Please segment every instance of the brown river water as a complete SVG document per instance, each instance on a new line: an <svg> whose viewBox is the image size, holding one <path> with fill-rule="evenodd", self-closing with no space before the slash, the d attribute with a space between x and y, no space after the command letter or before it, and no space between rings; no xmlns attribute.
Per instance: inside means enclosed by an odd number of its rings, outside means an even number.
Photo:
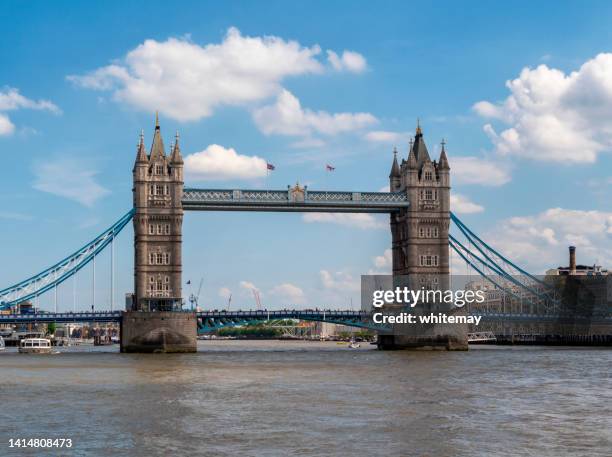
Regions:
<svg viewBox="0 0 612 457"><path fill-rule="evenodd" d="M367 344L353 350L332 342L274 341L200 341L198 354L170 355L144 355L118 354L118 346L66 348L57 355L26 355L9 348L0 353L0 455L137 456L433 456L612 456L612 351L608 349L545 347L475 347L468 352L382 352ZM71 438L71 449L29 449L8 447L10 438Z"/></svg>

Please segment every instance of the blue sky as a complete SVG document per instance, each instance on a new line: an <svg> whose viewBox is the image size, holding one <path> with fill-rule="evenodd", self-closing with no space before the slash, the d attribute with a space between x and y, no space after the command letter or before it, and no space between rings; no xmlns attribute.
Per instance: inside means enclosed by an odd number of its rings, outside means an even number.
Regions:
<svg viewBox="0 0 612 457"><path fill-rule="evenodd" d="M49 265L93 237L131 206L131 169L141 128L149 145L157 108L167 148L178 129L183 153L187 158L188 186L282 188L299 180L314 189L378 190L387 185L393 145L406 157L409 137L420 117L430 151L437 153L439 141L445 137L452 170L454 209L469 226L536 273L565 262L567 244L578 245L579 262L612 265L612 205L608 196L612 186L612 131L606 121L612 111L612 6L607 2L513 2L505 5L473 2L299 2L183 3L133 2L12 2L4 5L0 23L0 140L2 163L0 227L3 243L0 277L7 286ZM196 282L205 277L201 302L220 307L229 289L235 306L253 306L250 286L260 289L263 301L272 307L291 302L316 305L357 303L359 274L388 271L390 236L384 217L305 218L298 214L186 213L184 225L184 278ZM132 289L130 228L118 240L119 296ZM98 303L108 302L108 258L98 260ZM91 271L79 275L79 308L90 303ZM63 303L72 303L72 289L68 285L59 291ZM264 159L277 166L267 178L259 166ZM337 167L331 175L324 172L326 162Z"/></svg>

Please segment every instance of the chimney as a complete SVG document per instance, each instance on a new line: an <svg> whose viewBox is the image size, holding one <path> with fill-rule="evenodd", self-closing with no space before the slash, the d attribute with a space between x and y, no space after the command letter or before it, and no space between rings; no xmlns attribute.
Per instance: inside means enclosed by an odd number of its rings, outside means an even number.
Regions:
<svg viewBox="0 0 612 457"><path fill-rule="evenodd" d="M576 247L574 246L569 246L569 274L571 275L575 275L576 273Z"/></svg>

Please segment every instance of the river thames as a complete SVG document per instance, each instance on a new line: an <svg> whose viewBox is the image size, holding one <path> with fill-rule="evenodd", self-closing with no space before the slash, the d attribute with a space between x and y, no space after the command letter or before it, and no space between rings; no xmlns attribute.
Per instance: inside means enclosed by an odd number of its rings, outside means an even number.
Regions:
<svg viewBox="0 0 612 457"><path fill-rule="evenodd" d="M612 452L612 351L604 349L476 346L468 352L382 352L367 344L354 351L334 342L272 341L200 341L198 354L170 355L146 355L118 354L118 346L67 348L57 355L22 355L9 348L0 354L0 411L2 444L0 455L159 456L182 455L225 456L472 456L610 456ZM71 438L73 448L47 451L9 448L9 438Z"/></svg>

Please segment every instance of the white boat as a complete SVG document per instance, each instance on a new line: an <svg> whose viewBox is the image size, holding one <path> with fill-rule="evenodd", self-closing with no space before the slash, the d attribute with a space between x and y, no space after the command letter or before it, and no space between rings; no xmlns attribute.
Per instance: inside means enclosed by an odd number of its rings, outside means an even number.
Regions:
<svg viewBox="0 0 612 457"><path fill-rule="evenodd" d="M20 341L19 350L18 348L19 353L51 353L52 351L51 340L44 338L25 338Z"/></svg>
<svg viewBox="0 0 612 457"><path fill-rule="evenodd" d="M359 342L358 344L354 339L351 339L349 343L348 348L353 349L359 348L360 346Z"/></svg>
<svg viewBox="0 0 612 457"><path fill-rule="evenodd" d="M2 336L0 336L0 351L4 350L5 348L5 344L4 340Z"/></svg>

